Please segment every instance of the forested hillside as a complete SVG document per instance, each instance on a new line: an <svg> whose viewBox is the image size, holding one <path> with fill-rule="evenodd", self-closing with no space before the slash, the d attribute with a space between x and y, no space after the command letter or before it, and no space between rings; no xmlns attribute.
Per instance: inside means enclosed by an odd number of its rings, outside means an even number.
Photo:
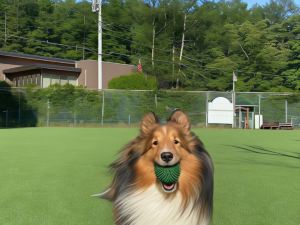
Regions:
<svg viewBox="0 0 300 225"><path fill-rule="evenodd" d="M251 8L239 0L227 1L159 0L109 0L103 2L103 60L127 63L137 64L140 58L145 73L156 77L161 88L179 88L189 90L216 90L229 91L232 87L232 76L233 70L238 77L237 90L242 91L300 91L300 18L299 9L292 0L274 0L262 6L256 5ZM64 0L0 0L0 50L21 52L40 55L74 59L97 58L97 14L91 11L91 3L86 1Z"/></svg>

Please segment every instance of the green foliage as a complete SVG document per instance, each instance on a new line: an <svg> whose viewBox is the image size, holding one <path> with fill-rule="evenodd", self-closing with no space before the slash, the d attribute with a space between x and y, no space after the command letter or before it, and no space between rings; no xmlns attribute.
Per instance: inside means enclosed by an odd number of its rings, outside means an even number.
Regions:
<svg viewBox="0 0 300 225"><path fill-rule="evenodd" d="M112 0L103 2L103 60L108 61L136 64L141 60L144 73L150 76L155 76L159 88L177 88L189 90L213 90L228 91L232 89L231 75L234 70L238 76L237 90L244 91L263 91L280 90L299 91L300 45L300 20L299 9L293 0L271 0L264 5L255 4L251 9L242 0L222 1L204 1L200 4L196 1L173 1ZM0 32L0 50L21 52L49 56L74 59L97 59L97 13L91 13L91 3L87 1L74 1L30 0L13 2L5 0L0 2L0 30L4 30L5 12L7 16L7 38L5 43L5 32ZM184 14L188 15L184 29ZM184 44L181 58L182 43Z"/></svg>
<svg viewBox="0 0 300 225"><path fill-rule="evenodd" d="M113 79L109 82L109 85L108 85L110 89L118 89L137 90L155 90L157 87L156 79L155 78L150 76L146 76L145 74L137 73L133 73L133 74L125 76L121 76Z"/></svg>
<svg viewBox="0 0 300 225"><path fill-rule="evenodd" d="M35 114L36 112L32 106L28 103L26 97L22 91L17 91L11 88L11 87L8 83L4 81L0 81L0 127L18 127L35 126L37 122L37 119Z"/></svg>
<svg viewBox="0 0 300 225"><path fill-rule="evenodd" d="M58 122L62 119L66 120L70 120L75 123L79 122L81 120L89 120L98 121L101 104L101 93L95 91L91 91L87 90L82 87L76 87L72 85L68 84L62 85L55 84L43 89L34 88L30 88L30 87L26 89L26 96L32 107L37 111L38 117L38 125L44 125L47 118L47 107L49 112L51 115L51 119Z"/></svg>

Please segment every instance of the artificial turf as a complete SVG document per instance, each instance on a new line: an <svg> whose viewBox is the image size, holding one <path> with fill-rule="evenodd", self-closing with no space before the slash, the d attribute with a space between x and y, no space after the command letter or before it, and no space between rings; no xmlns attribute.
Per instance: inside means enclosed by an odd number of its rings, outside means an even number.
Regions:
<svg viewBox="0 0 300 225"><path fill-rule="evenodd" d="M113 225L112 218L111 203L89 196L103 190L109 183L111 177L106 167L116 158L116 154L121 147L137 134L138 129L120 128L28 128L24 129L0 129L0 225ZM300 225L300 131L265 131L217 129L194 129L204 142L213 159L215 167L215 188L213 225ZM145 225L151 225L151 221L145 221Z"/></svg>

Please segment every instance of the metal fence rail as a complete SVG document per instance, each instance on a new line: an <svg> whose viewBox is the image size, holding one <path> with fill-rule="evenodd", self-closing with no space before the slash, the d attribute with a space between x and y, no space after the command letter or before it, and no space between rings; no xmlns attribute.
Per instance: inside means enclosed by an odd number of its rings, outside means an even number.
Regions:
<svg viewBox="0 0 300 225"><path fill-rule="evenodd" d="M75 88L68 90L59 89L51 90L31 88L0 88L0 127L52 126L70 126L74 127L81 126L97 127L100 126L133 126L137 125L145 113L151 111L155 112L158 116L164 120L174 109L179 108L185 111L189 114L192 125L201 127L216 126L213 124L208 124L207 120L208 108L208 103L217 97L223 97L232 102L233 96L235 96L236 102L235 108L236 112L235 123L235 127L241 128L245 128L245 115L240 112L246 108L250 109L252 116L259 114L263 115L263 120L269 122L292 123L295 128L300 126L300 93L262 93L238 92L233 95L232 92L194 91L149 91L107 90L97 91Z"/></svg>

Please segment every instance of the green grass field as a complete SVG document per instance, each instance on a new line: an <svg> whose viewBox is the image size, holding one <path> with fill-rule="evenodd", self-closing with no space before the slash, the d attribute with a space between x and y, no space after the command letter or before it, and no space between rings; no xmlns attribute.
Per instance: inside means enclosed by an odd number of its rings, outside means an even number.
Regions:
<svg viewBox="0 0 300 225"><path fill-rule="evenodd" d="M137 134L137 129L113 128L29 128L25 129L0 129L0 225L112 225L111 203L90 196L91 194L98 193L109 183L111 177L107 169L108 164L116 158L116 154L122 146ZM212 156L215 166L215 192L213 225L300 225L300 131L265 131L213 129L195 129L196 133L201 137ZM145 221L145 225L151 225L151 221Z"/></svg>

